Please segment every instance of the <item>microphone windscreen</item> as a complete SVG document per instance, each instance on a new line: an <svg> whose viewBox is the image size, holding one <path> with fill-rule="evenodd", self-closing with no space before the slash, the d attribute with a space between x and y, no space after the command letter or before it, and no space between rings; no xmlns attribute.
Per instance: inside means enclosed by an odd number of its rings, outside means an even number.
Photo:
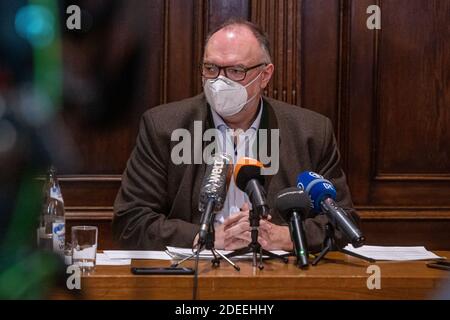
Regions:
<svg viewBox="0 0 450 320"><path fill-rule="evenodd" d="M204 212L206 204L211 198L215 202L214 211L220 211L223 207L233 167L232 162L232 158L227 154L222 153L218 154L215 154L213 158L212 164L207 166L201 188L199 198L199 212Z"/></svg>
<svg viewBox="0 0 450 320"><path fill-rule="evenodd" d="M261 169L263 168L263 164L259 161L253 158L243 157L237 163L234 170L234 177L236 186L241 190L245 192L246 186L250 180L255 179L259 181L261 185L264 185L264 178L261 173Z"/></svg>
<svg viewBox="0 0 450 320"><path fill-rule="evenodd" d="M280 213L284 220L288 222L291 214L293 210L295 210L302 214L304 218L311 207L311 201L308 195L302 190L296 187L292 187L283 190L278 193L275 200L275 206L279 213Z"/></svg>
<svg viewBox="0 0 450 320"><path fill-rule="evenodd" d="M305 191L310 197L313 203L314 211L321 212L321 201L328 197L334 200L336 199L336 190L331 182L327 180L322 176L310 171L305 171L298 176L297 181L297 187Z"/></svg>

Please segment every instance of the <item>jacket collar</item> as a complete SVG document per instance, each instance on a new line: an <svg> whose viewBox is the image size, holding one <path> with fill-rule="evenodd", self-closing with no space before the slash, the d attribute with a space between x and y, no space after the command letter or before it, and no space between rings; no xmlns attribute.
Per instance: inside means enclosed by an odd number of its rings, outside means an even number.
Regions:
<svg viewBox="0 0 450 320"><path fill-rule="evenodd" d="M279 129L277 118L274 109L266 96L262 96L264 106L261 118L259 129L268 129L270 135L270 129ZM204 106L206 110L205 130L210 129L215 127L210 105L207 103L206 99L202 93L204 101Z"/></svg>

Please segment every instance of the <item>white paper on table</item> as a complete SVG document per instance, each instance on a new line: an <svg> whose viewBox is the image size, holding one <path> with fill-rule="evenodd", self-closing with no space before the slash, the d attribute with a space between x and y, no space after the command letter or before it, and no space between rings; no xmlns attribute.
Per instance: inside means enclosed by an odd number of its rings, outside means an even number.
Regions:
<svg viewBox="0 0 450 320"><path fill-rule="evenodd" d="M106 254L102 253L97 253L96 258L96 265L103 265L114 266L127 265L131 265L131 259L110 259Z"/></svg>
<svg viewBox="0 0 450 320"><path fill-rule="evenodd" d="M399 261L425 260L444 259L444 258L438 256L432 252L428 251L425 247L421 246L408 247L378 246L370 246L366 245L355 249L352 245L348 245L343 249L356 253L365 257L371 258L376 260Z"/></svg>
<svg viewBox="0 0 450 320"><path fill-rule="evenodd" d="M141 259L148 260L146 259L153 260L172 260L172 258L166 252L162 251L135 251L113 250L104 250L103 252L107 255L109 259Z"/></svg>
<svg viewBox="0 0 450 320"><path fill-rule="evenodd" d="M175 259L182 259L189 256L193 254L194 250L191 248L167 247L167 248L167 253L170 255ZM213 255L211 251L206 249L202 251L201 250L199 257L201 259L209 259L213 258ZM252 258L252 254L251 252L245 255L233 257L233 258L240 259L245 259ZM279 255L284 255L290 253L285 251L279 250L275 250L270 252ZM234 251L219 250L215 250L224 255L226 255L233 252ZM263 257L265 257L264 254Z"/></svg>

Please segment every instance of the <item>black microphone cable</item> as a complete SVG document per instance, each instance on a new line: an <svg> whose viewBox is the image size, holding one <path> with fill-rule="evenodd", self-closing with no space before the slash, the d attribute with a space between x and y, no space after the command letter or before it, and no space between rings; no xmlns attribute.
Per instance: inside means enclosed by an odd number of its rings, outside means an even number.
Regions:
<svg viewBox="0 0 450 320"><path fill-rule="evenodd" d="M197 244L197 249L195 261L195 271L194 275L193 294L193 300L197 300L198 282L198 268L201 245L199 241Z"/></svg>

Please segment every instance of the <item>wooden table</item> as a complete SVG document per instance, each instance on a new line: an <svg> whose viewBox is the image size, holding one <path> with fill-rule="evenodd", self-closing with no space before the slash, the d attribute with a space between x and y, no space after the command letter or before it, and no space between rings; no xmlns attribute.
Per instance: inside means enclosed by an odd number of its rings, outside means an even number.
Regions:
<svg viewBox="0 0 450 320"><path fill-rule="evenodd" d="M238 261L241 271L239 272L223 261L218 269L214 269L209 261L200 261L199 272L198 299L328 299L432 299L445 286L450 287L450 271L428 268L425 261L405 262L384 262L370 263L339 253L334 252L327 255L328 259L324 260L317 266L302 271L296 267L292 258L288 264L272 260L265 261L263 270L254 269L250 260ZM83 276L81 283L81 297L85 299L192 299L193 276L136 276L130 273L130 266L97 266L95 272L88 276ZM369 275L366 269L371 265L378 265L381 271L381 289L368 290L367 283ZM151 266L170 266L170 261L133 260L131 265L136 267ZM67 290L54 291L52 298L63 299L68 297ZM450 257L450 252L435 252L442 256ZM182 266L194 267L193 261L189 261Z"/></svg>

